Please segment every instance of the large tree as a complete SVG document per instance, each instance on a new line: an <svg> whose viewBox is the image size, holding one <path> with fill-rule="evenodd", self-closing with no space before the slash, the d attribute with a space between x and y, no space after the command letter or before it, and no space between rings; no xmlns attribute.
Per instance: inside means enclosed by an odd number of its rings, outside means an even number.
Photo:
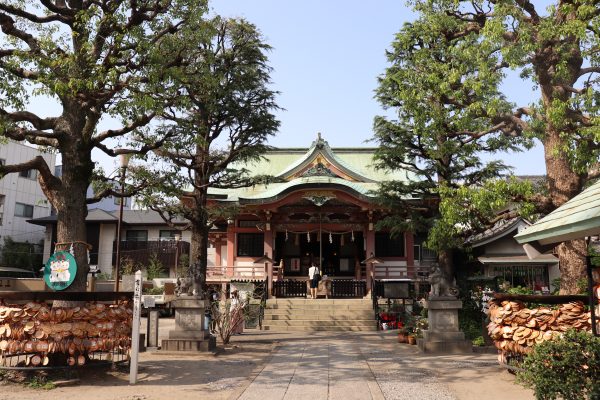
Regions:
<svg viewBox="0 0 600 400"><path fill-rule="evenodd" d="M483 162L479 157L482 152L493 152L517 149L523 140L513 140L502 132L487 128L497 123L488 116L488 109L495 114L508 114L512 107L497 90L502 78L501 63L493 48L478 45L477 35L468 35L457 39L443 35L446 30L455 31L464 29L466 24L446 17L423 15L414 22L406 24L396 36L388 55L391 65L379 79L377 98L384 107L395 113L395 118L377 116L374 123L375 139L379 144L376 155L380 168L405 170L410 172L408 181L385 182L381 185L380 197L387 208L394 211L379 224L399 231L407 230L429 232L427 246L437 251L439 264L449 276L453 274L452 249L462 244L459 226L448 224L441 217L440 202L464 185L478 185L505 172L508 168L500 161Z"/></svg>
<svg viewBox="0 0 600 400"><path fill-rule="evenodd" d="M145 199L147 205L162 214L166 221L171 221L174 216L182 216L189 220L192 233L191 254L191 263L197 266L199 273L195 282L195 290L201 295L205 287L207 264L208 232L218 211L209 206L208 188L226 189L252 185L257 182L258 176L251 176L245 166L260 158L268 148L266 144L267 138L275 133L279 124L273 113L278 108L275 102L276 93L269 88L271 70L267 63L267 53L270 49L255 26L242 19L223 19L218 17L208 23L207 33L202 40L190 43L185 59L185 65L175 82L179 89L177 105L163 115L164 125L162 129L176 132L176 139L167 143L151 157L152 165L157 166L146 171L163 178L158 193L148 193Z"/></svg>
<svg viewBox="0 0 600 400"><path fill-rule="evenodd" d="M558 1L545 10L527 0L471 1L437 0L423 0L415 2L415 9L421 16L444 22L440 27L442 36L454 40L476 36L475 47L493 50L489 56L497 59L500 67L520 70L522 76L530 78L539 92L539 100L533 104L514 106L510 114L491 108L484 111L493 122L479 130L469 130L469 135L476 136L492 131L515 136L525 136L538 139L544 146L549 202L554 209L581 191L586 181L599 176L598 160L600 124L600 96L598 89L600 70L600 9L596 0ZM558 248L562 278L561 293L577 293L577 281L585 276L584 256L587 249L583 240L562 243ZM479 81L484 85L487 77L483 75ZM463 55L472 50L464 49Z"/></svg>
<svg viewBox="0 0 600 400"><path fill-rule="evenodd" d="M74 252L79 268L71 290L84 290L88 271L85 222L87 204L109 194L118 195L108 188L92 199L86 199L86 191L96 174L92 153L95 148L111 156L129 153L142 153L159 146L166 136L160 137L144 127L164 108L163 97L157 98L156 93L170 90L170 70L182 61L177 36L180 31L196 32L207 4L202 0L39 0L3 0L0 6L0 135L18 141L31 143L59 153L62 159L62 176L55 176L41 156L22 164L0 166L2 174L33 169L39 170L38 179L45 194L58 213L57 237L58 243L74 244ZM57 115L47 116L28 104L31 95L42 96L59 108ZM123 125L100 132L98 125L104 117L119 119Z"/></svg>

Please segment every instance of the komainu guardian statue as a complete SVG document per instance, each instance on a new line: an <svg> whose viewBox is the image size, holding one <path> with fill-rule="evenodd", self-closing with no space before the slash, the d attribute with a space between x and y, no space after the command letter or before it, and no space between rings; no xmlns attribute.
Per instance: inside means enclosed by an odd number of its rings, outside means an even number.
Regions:
<svg viewBox="0 0 600 400"><path fill-rule="evenodd" d="M459 292L456 285L456 281L454 277L448 277L436 262L431 267L429 277L429 281L431 285L430 297L457 297Z"/></svg>

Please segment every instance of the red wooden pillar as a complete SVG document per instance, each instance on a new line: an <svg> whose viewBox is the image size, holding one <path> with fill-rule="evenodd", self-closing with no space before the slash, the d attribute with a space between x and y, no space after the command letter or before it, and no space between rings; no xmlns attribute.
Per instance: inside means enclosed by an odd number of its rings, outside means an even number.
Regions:
<svg viewBox="0 0 600 400"><path fill-rule="evenodd" d="M217 235L214 240L215 252L215 267L220 268L222 268L222 245L220 235Z"/></svg>
<svg viewBox="0 0 600 400"><path fill-rule="evenodd" d="M366 236L366 255L367 259L373 255L375 251L375 233L373 229L371 223L367 228L365 238ZM374 274L374 267L372 263L367 263L366 268L366 278L367 292L371 290L372 281Z"/></svg>
<svg viewBox="0 0 600 400"><path fill-rule="evenodd" d="M273 231L269 229L264 231L264 254L272 259L273 256ZM268 295L270 299L272 293L273 279L273 263L266 263L266 267L267 269L266 273L268 281Z"/></svg>
<svg viewBox="0 0 600 400"><path fill-rule="evenodd" d="M235 255L235 232L233 224L229 224L227 228L227 275L231 277L234 275Z"/></svg>
<svg viewBox="0 0 600 400"><path fill-rule="evenodd" d="M416 273L414 266L414 236L412 232L405 232L405 243L406 249L405 249L407 264L407 275L410 277L415 277Z"/></svg>

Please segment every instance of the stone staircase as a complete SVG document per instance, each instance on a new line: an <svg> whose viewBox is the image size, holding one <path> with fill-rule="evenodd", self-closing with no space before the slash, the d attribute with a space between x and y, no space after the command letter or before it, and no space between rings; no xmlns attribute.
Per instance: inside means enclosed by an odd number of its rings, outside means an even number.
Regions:
<svg viewBox="0 0 600 400"><path fill-rule="evenodd" d="M280 331L372 331L377 330L371 299L269 299L264 310L263 330Z"/></svg>

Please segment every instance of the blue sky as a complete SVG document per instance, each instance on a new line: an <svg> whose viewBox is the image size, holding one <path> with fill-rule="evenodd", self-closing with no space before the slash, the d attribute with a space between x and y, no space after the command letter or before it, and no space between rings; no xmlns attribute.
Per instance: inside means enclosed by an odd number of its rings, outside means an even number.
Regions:
<svg viewBox="0 0 600 400"><path fill-rule="evenodd" d="M415 16L403 1L383 0L368 2L356 0L334 1L304 0L300 1L264 0L212 0L212 11L226 17L243 17L256 25L273 48L269 58L274 70L272 74L273 87L280 92L278 103L285 110L278 113L281 124L280 132L269 143L278 147L308 147L319 130L333 147L374 145L364 142L372 137L372 122L375 115L382 114L383 110L372 97L377 86L377 76L383 73L387 65L385 53L404 22L412 20ZM539 146L525 153L497 155L514 168L516 174L545 174L543 151ZM503 87L509 99L521 105L531 103L536 95L529 86L513 75Z"/></svg>

